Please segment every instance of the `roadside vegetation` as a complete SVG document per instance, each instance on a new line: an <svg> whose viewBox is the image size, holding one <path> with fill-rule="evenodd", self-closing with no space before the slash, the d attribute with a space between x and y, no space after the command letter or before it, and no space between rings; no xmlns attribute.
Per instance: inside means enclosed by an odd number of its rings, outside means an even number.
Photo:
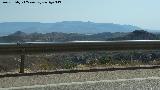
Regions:
<svg viewBox="0 0 160 90"><path fill-rule="evenodd" d="M37 55L28 55L26 56L25 65L25 71L30 72L42 71L49 70L70 69L87 69L92 68L111 67L126 67L131 66L150 65L159 65L160 63L160 51L148 51L139 50L135 51L118 51L110 52L104 51L80 52L62 53L43 54ZM0 72L18 72L19 68L20 58L19 56L0 56Z"/></svg>

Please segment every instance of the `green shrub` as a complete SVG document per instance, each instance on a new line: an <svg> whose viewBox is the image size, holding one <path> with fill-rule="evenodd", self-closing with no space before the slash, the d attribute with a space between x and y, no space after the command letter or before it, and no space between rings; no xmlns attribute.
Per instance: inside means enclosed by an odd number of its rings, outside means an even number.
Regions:
<svg viewBox="0 0 160 90"><path fill-rule="evenodd" d="M62 68L67 69L71 69L77 66L78 65L69 59L65 59L64 61L64 65L63 63Z"/></svg>

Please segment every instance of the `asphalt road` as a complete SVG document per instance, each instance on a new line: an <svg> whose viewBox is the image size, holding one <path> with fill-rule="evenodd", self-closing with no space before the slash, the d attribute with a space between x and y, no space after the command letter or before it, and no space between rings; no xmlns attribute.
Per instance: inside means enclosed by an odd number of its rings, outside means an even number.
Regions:
<svg viewBox="0 0 160 90"><path fill-rule="evenodd" d="M139 70L123 70L113 71L95 72L91 72L85 73L87 72L71 73L58 74L40 75L26 76L10 77L6 77L0 78L0 90L160 90L160 69L147 69L143 70L141 69Z"/></svg>

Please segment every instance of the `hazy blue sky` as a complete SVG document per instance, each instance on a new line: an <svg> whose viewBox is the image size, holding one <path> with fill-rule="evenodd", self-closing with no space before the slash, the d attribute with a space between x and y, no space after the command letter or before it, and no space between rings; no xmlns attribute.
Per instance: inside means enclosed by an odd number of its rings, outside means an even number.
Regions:
<svg viewBox="0 0 160 90"><path fill-rule="evenodd" d="M160 0L62 0L62 4L52 4L54 5L45 4L41 5L37 4L25 4L21 5L15 4L2 4L2 1L15 1L13 0L1 0L0 3L0 22L26 22L24 21L31 22L45 22L74 21L82 21L103 22L108 23L127 24L136 25L143 28L160 30ZM48 0L27 0L30 1L50 1ZM25 1L23 0L17 0L20 1Z"/></svg>

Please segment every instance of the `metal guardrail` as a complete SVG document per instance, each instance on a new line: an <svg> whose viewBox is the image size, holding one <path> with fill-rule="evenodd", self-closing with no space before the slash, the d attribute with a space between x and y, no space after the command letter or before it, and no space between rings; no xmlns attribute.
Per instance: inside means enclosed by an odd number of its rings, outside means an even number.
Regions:
<svg viewBox="0 0 160 90"><path fill-rule="evenodd" d="M138 49L147 50L153 50L160 49L160 40L124 40L122 41L79 41L61 42L33 42L15 43L0 43L0 53L1 55L10 54L16 54L21 55L20 72L20 73L24 73L24 65L25 55L27 54L44 53L61 52L75 52L84 51L88 51L106 50L110 51L119 50L140 50Z"/></svg>

